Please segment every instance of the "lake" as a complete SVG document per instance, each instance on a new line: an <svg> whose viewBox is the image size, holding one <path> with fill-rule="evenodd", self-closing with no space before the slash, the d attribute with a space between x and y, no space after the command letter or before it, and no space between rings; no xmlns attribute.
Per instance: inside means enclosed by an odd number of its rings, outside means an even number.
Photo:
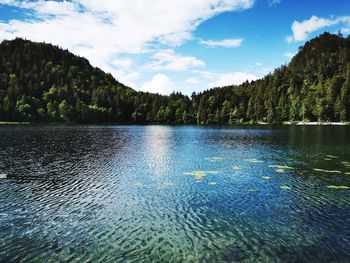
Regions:
<svg viewBox="0 0 350 263"><path fill-rule="evenodd" d="M31 125L6 126L0 126L0 174L8 174L0 180L0 262L198 262L350 262L350 168L350 127L258 126L214 127L180 126L57 126Z"/></svg>

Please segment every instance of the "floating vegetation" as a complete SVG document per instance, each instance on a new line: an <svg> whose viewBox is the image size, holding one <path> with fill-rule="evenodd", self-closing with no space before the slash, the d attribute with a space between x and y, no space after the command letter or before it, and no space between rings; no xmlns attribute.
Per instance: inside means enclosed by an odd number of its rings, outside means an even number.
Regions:
<svg viewBox="0 0 350 263"><path fill-rule="evenodd" d="M324 158L324 160L329 161L333 160L334 159L328 158Z"/></svg>
<svg viewBox="0 0 350 263"><path fill-rule="evenodd" d="M350 189L350 187L348 186L342 186L344 185L338 186L334 185L330 185L328 186L327 187L327 188L332 189Z"/></svg>
<svg viewBox="0 0 350 263"><path fill-rule="evenodd" d="M268 167L272 168L285 169L294 169L294 168L289 166L283 165L269 165Z"/></svg>
<svg viewBox="0 0 350 263"><path fill-rule="evenodd" d="M217 185L217 183L215 182L209 182L208 185L213 186Z"/></svg>
<svg viewBox="0 0 350 263"><path fill-rule="evenodd" d="M278 173L285 173L285 170L283 169L276 169L275 171Z"/></svg>
<svg viewBox="0 0 350 263"><path fill-rule="evenodd" d="M292 187L285 185L280 186L281 189L286 190L290 190L291 188Z"/></svg>
<svg viewBox="0 0 350 263"><path fill-rule="evenodd" d="M325 156L329 158L335 159L340 158L338 156L328 155Z"/></svg>
<svg viewBox="0 0 350 263"><path fill-rule="evenodd" d="M232 169L235 170L241 170L242 168L238 166L232 166Z"/></svg>
<svg viewBox="0 0 350 263"><path fill-rule="evenodd" d="M0 179L7 179L7 174L0 174Z"/></svg>
<svg viewBox="0 0 350 263"><path fill-rule="evenodd" d="M172 182L165 182L164 181L163 186L170 187L174 185Z"/></svg>
<svg viewBox="0 0 350 263"><path fill-rule="evenodd" d="M341 162L341 164L348 165L350 165L350 163L346 161L342 161L344 162Z"/></svg>
<svg viewBox="0 0 350 263"><path fill-rule="evenodd" d="M245 161L253 163L260 163L264 162L264 161L256 159L244 159Z"/></svg>
<svg viewBox="0 0 350 263"><path fill-rule="evenodd" d="M262 176L262 179L267 180L268 180L272 177L266 176Z"/></svg>
<svg viewBox="0 0 350 263"><path fill-rule="evenodd" d="M210 174L217 174L220 172L216 171L206 171L203 173Z"/></svg>
<svg viewBox="0 0 350 263"><path fill-rule="evenodd" d="M137 187L141 187L144 185L140 182L134 182L133 181L132 186Z"/></svg>
<svg viewBox="0 0 350 263"><path fill-rule="evenodd" d="M318 172L333 173L341 173L341 171L337 170L327 170L315 168L313 170Z"/></svg>
<svg viewBox="0 0 350 263"><path fill-rule="evenodd" d="M344 174L349 175L350 175L350 172L347 172Z"/></svg>
<svg viewBox="0 0 350 263"><path fill-rule="evenodd" d="M195 176L193 177L197 180L203 180L206 175L207 177L208 173L206 173L203 171L195 171L193 172L186 172L182 174L186 175Z"/></svg>
<svg viewBox="0 0 350 263"><path fill-rule="evenodd" d="M203 158L206 160L210 162L216 162L224 160L224 158L222 157L212 157L208 158Z"/></svg>

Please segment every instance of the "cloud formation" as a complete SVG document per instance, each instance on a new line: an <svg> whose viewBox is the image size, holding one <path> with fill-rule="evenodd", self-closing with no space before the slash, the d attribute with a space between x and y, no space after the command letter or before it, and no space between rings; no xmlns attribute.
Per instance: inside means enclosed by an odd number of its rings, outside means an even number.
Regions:
<svg viewBox="0 0 350 263"><path fill-rule="evenodd" d="M158 93L162 95L170 95L174 90L175 92L175 86L173 83L166 75L158 73L159 74L154 75L152 79L149 81L144 83L140 90L146 92L154 93Z"/></svg>
<svg viewBox="0 0 350 263"><path fill-rule="evenodd" d="M253 6L254 0L174 0L170 1L158 0L98 0L45 1L41 0L0 0L0 4L20 8L23 13L28 15L26 20L13 20L0 23L0 40L21 37L40 42L45 41L68 49L78 55L86 57L93 65L111 73L120 80L131 83L132 79L120 79L120 72L122 77L130 75L123 68L125 64L132 65L133 61L124 61L118 64L111 60L121 54L142 54L157 50L159 46L172 48L182 44L192 38L192 32L203 22L223 12L240 10L249 8ZM188 64L197 66L202 63L195 59L181 57L182 65L177 65L171 62L158 64L159 71L163 65L165 70L182 70Z"/></svg>
<svg viewBox="0 0 350 263"><path fill-rule="evenodd" d="M216 87L221 87L231 85L238 85L243 83L248 80L248 81L252 81L258 79L258 77L253 74L242 72L231 72L233 73L228 73L218 74L216 77L216 81L213 82L208 85L209 88Z"/></svg>
<svg viewBox="0 0 350 263"><path fill-rule="evenodd" d="M243 40L244 39L238 38L239 39L232 38L230 39L225 39L220 41L206 40L200 40L199 44L213 48L214 47L224 47L228 48L239 47L241 44Z"/></svg>
<svg viewBox="0 0 350 263"><path fill-rule="evenodd" d="M194 57L190 56L185 56L177 54L171 49L164 49L166 50L161 50L157 52L152 56L153 62L145 66L145 70L158 71L173 71L177 72L181 71L185 71L192 68L201 67L205 66L205 62L202 61Z"/></svg>
<svg viewBox="0 0 350 263"><path fill-rule="evenodd" d="M286 40L290 43L293 42L303 41L307 39L311 33L315 32L323 28L341 24L344 24L350 26L350 16L335 17L335 18L328 19L324 18L320 18L316 16L312 16L310 19L299 22L298 21L294 21L291 28L292 28L293 35L292 36L288 36Z"/></svg>

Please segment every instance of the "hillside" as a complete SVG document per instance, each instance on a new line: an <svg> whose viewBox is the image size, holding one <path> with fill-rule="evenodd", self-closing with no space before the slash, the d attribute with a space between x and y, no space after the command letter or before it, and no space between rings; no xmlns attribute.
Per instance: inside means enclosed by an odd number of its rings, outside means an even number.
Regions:
<svg viewBox="0 0 350 263"><path fill-rule="evenodd" d="M21 39L10 41L3 41L0 45L0 121L51 121L74 122L151 123L170 123L227 124L262 121L273 123L300 120L344 121L350 119L350 38L325 33L306 43L288 65L281 67L260 80L240 85L213 89L192 95L191 99L179 93L167 96L138 92L120 83L109 74L91 66L87 60L50 44L36 43Z"/></svg>
<svg viewBox="0 0 350 263"><path fill-rule="evenodd" d="M311 121L344 121L350 119L350 37L346 39L340 36L325 33L320 36L306 43L288 65L281 67L262 79L249 83L245 83L237 87L232 86L209 90L197 95L192 102L198 114L198 122L203 123L214 123L218 121L224 123L234 123L238 121L264 121L272 123L307 119Z"/></svg>

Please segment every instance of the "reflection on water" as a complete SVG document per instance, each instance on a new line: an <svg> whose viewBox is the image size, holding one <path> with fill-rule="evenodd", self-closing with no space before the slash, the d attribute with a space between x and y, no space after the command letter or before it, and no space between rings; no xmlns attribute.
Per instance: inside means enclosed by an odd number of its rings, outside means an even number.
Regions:
<svg viewBox="0 0 350 263"><path fill-rule="evenodd" d="M149 126L1 126L0 131L0 175L0 195L0 262L14 261L37 262L43 261L106 262L345 262L350 259L350 127L295 127L243 126L234 128Z"/></svg>

